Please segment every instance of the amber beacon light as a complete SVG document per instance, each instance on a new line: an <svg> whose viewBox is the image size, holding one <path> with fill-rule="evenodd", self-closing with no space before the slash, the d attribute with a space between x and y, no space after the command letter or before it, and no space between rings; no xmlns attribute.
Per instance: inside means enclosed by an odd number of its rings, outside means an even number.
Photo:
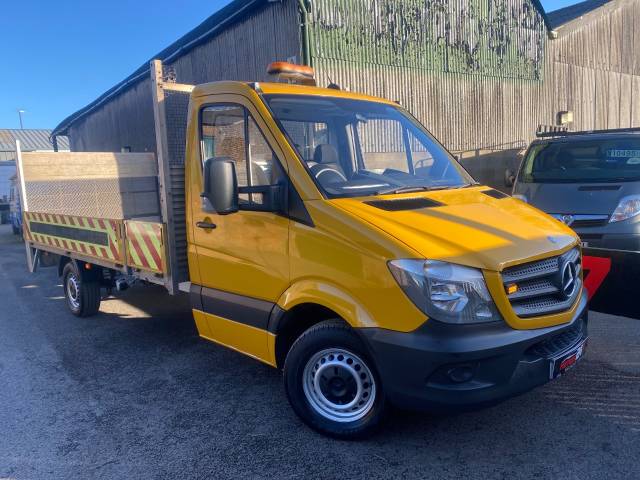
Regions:
<svg viewBox="0 0 640 480"><path fill-rule="evenodd" d="M289 83L295 83L314 86L316 85L315 72L313 68L308 66L298 65L286 62L274 62L268 65L267 72L270 75L278 76L279 81L285 81Z"/></svg>

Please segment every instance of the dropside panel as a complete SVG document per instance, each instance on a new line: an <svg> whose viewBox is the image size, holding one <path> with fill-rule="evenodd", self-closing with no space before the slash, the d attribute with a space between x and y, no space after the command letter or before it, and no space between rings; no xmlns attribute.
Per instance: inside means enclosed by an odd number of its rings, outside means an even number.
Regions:
<svg viewBox="0 0 640 480"><path fill-rule="evenodd" d="M166 270L166 258L164 233L165 229L163 224L157 222L139 221L126 221L125 224L127 255L127 265L135 269L147 271L155 273L164 273Z"/></svg>
<svg viewBox="0 0 640 480"><path fill-rule="evenodd" d="M47 251L50 248L68 253L70 255L75 253L83 257L92 258L120 265L124 264L125 254L122 235L123 221L117 220L85 217L47 213L24 212L24 237L37 248Z"/></svg>

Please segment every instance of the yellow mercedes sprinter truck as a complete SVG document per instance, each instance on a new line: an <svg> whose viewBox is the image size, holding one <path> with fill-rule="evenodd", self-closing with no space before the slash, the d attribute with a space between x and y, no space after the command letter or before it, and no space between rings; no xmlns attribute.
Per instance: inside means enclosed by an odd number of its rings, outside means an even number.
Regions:
<svg viewBox="0 0 640 480"><path fill-rule="evenodd" d="M185 176L185 203L190 294L199 335L282 370L286 394L293 409L308 426L341 439L367 436L379 424L388 405L436 411L463 409L490 405L556 379L581 358L587 339L587 303L582 280L580 244L574 232L553 218L494 189L477 184L448 151L412 115L395 102L351 92L289 83L220 82L196 86L190 94ZM144 256L157 249L155 278L167 273L162 261L170 255L161 232L167 224L157 220L158 229L138 226L155 221L72 217L30 210L25 211L25 236L29 250L59 254L65 294L71 311L82 317L98 311L101 287L123 284L121 279L144 273ZM310 70L278 64L271 69L289 79L310 79ZM97 253L101 242L109 258L97 258Z"/></svg>

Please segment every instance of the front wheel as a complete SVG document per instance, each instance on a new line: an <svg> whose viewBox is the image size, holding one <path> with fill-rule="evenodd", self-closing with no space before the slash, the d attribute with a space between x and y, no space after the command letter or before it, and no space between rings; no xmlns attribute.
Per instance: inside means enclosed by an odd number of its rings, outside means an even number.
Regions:
<svg viewBox="0 0 640 480"><path fill-rule="evenodd" d="M99 310L101 299L101 290L99 280L88 275L82 276L75 262L71 261L64 266L62 278L64 291L68 307L73 314L79 317L88 317L96 314Z"/></svg>
<svg viewBox="0 0 640 480"><path fill-rule="evenodd" d="M294 410L307 425L324 434L341 439L354 439L369 436L382 420L385 409L385 397L379 377L360 340L350 327L339 321L332 320L320 323L307 330L294 344L287 356L284 369L284 380L286 393Z"/></svg>

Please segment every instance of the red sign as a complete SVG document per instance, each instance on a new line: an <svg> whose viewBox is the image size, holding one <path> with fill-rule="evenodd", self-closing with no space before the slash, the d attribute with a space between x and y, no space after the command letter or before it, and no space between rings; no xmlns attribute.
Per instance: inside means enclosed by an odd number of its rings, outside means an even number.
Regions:
<svg viewBox="0 0 640 480"><path fill-rule="evenodd" d="M602 257L584 256L583 259L583 267L585 271L585 276L584 285L587 290L589 299L593 297L602 284L604 280L611 270L611 259Z"/></svg>

